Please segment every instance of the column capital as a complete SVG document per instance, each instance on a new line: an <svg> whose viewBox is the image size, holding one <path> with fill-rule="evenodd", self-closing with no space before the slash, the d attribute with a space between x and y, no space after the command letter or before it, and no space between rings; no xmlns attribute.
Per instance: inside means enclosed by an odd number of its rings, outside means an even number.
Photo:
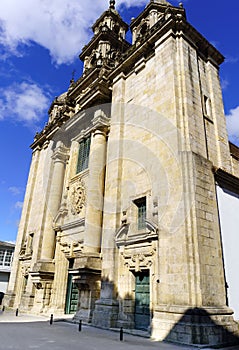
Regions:
<svg viewBox="0 0 239 350"><path fill-rule="evenodd" d="M99 130L103 130L101 131L107 132L108 129L110 125L110 118L108 118L102 110L99 110L95 112L94 117L92 123L94 128L93 129L94 131Z"/></svg>
<svg viewBox="0 0 239 350"><path fill-rule="evenodd" d="M53 154L52 157L52 158L55 164L57 162L66 163L69 158L69 156L68 151L66 147L62 145L59 146L55 149Z"/></svg>

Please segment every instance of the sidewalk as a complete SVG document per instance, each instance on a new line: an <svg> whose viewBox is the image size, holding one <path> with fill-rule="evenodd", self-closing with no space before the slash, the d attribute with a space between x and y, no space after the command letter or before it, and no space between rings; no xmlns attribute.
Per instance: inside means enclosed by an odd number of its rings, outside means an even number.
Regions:
<svg viewBox="0 0 239 350"><path fill-rule="evenodd" d="M152 341L151 339L129 334L125 331L123 335L123 341L120 341L119 330L106 330L83 324L80 333L78 324L72 323L72 315L64 315L64 317L55 317L52 325L50 325L50 316L32 315L20 313L16 317L16 312L8 311L0 312L0 350L14 349L25 350L35 348L40 348L46 350L57 350L61 349L74 350L103 350L112 348L116 350L146 350L150 349L165 350L194 350L199 348L185 345L178 345L170 343ZM239 350L238 346L223 348L223 350ZM204 346L204 350L211 350L212 348Z"/></svg>
<svg viewBox="0 0 239 350"><path fill-rule="evenodd" d="M16 311L4 311L4 312L0 310L0 323L2 322L6 323L10 322L12 323L21 322L19 323L26 322L49 322L50 320L50 316L52 315L47 316L43 315L32 315L20 312L19 311L17 317L16 315ZM57 317L57 315L54 319L54 321L71 321L73 316L71 315L64 315L64 317Z"/></svg>

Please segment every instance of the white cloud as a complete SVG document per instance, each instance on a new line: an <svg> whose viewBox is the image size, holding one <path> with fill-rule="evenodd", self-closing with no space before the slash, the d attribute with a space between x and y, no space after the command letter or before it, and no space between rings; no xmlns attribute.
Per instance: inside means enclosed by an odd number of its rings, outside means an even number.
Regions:
<svg viewBox="0 0 239 350"><path fill-rule="evenodd" d="M227 58L226 56L225 63L227 63L234 64L238 62L239 60L239 58L238 57L228 56Z"/></svg>
<svg viewBox="0 0 239 350"><path fill-rule="evenodd" d="M221 78L221 86L223 90L226 90L229 85L230 85L229 81L225 78Z"/></svg>
<svg viewBox="0 0 239 350"><path fill-rule="evenodd" d="M233 142L239 145L239 107L238 105L235 109L231 109L229 113L226 117L227 123L227 128L229 135L229 139Z"/></svg>
<svg viewBox="0 0 239 350"><path fill-rule="evenodd" d="M141 7L139 6L145 5L149 3L149 0L148 1L146 0L136 0L138 1L134 0L116 0L116 4L119 8L123 5L127 7L128 8L135 6Z"/></svg>
<svg viewBox="0 0 239 350"><path fill-rule="evenodd" d="M8 189L13 195L17 195L22 193L22 189L18 187L12 186L13 187L9 187Z"/></svg>
<svg viewBox="0 0 239 350"><path fill-rule="evenodd" d="M18 209L22 209L23 206L23 202L17 201L15 204L15 208Z"/></svg>
<svg viewBox="0 0 239 350"><path fill-rule="evenodd" d="M50 100L45 92L37 85L33 83L23 82L20 84L14 84L5 88L0 88L0 120L9 120L11 119L15 121L20 122L28 126L36 126L42 119L42 117L46 115L50 102Z"/></svg>
<svg viewBox="0 0 239 350"><path fill-rule="evenodd" d="M0 43L12 53L17 54L21 51L21 45L29 45L34 42L48 49L53 60L56 64L69 63L74 60L81 49L87 42L92 34L90 28L96 19L107 9L109 4L108 0L80 1L82 0L26 0L22 1L16 0L0 0ZM123 4L128 7L134 5L140 6L148 3L148 0L118 0L117 5L119 8Z"/></svg>

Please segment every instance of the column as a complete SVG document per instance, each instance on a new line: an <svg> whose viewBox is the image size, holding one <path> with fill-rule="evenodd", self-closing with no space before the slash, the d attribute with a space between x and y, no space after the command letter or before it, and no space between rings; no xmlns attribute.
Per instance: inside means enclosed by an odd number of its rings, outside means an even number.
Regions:
<svg viewBox="0 0 239 350"><path fill-rule="evenodd" d="M49 260L53 259L54 255L55 245L55 233L53 229L53 221L55 217L60 206L64 181L65 169L66 162L69 157L65 148L61 141L59 141L52 157L54 163L51 181L49 194L48 199L46 205L47 206L46 222L44 230L41 255L41 260Z"/></svg>
<svg viewBox="0 0 239 350"><path fill-rule="evenodd" d="M103 115L101 111L97 111L93 120L94 127L95 127L91 143L89 162L89 178L87 192L86 221L84 244L84 248L85 252L96 253L100 251L101 243L102 222L103 210L103 199L104 187L105 173L106 151L107 144L106 139L107 132L109 123L109 119Z"/></svg>
<svg viewBox="0 0 239 350"><path fill-rule="evenodd" d="M101 249L102 257L102 278L100 299L96 301L92 322L93 325L108 328L117 326L119 307L117 298L116 277L117 272L116 259L115 233L120 226L121 207L120 196L120 192L122 177L123 142L124 136L124 124L125 106L124 102L125 90L125 77L123 73L114 83L113 92L113 99L111 109L111 126L108 144L107 154L105 187L104 208L102 236L102 245Z"/></svg>

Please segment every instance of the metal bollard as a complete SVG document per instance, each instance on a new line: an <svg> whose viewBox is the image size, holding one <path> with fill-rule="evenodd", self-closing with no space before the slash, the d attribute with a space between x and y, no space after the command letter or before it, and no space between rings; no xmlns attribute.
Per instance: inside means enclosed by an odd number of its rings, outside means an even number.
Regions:
<svg viewBox="0 0 239 350"><path fill-rule="evenodd" d="M120 341L123 341L123 327L121 327L120 330Z"/></svg>
<svg viewBox="0 0 239 350"><path fill-rule="evenodd" d="M16 316L17 318L18 314L19 311L17 307L16 312Z"/></svg>
<svg viewBox="0 0 239 350"><path fill-rule="evenodd" d="M2 307L2 312L6 311L5 310L5 306Z"/></svg>
<svg viewBox="0 0 239 350"><path fill-rule="evenodd" d="M82 329L82 320L79 320L79 329L78 327L79 331L79 333Z"/></svg>
<svg viewBox="0 0 239 350"><path fill-rule="evenodd" d="M54 324L53 323L53 314L51 314L50 319L50 325Z"/></svg>

